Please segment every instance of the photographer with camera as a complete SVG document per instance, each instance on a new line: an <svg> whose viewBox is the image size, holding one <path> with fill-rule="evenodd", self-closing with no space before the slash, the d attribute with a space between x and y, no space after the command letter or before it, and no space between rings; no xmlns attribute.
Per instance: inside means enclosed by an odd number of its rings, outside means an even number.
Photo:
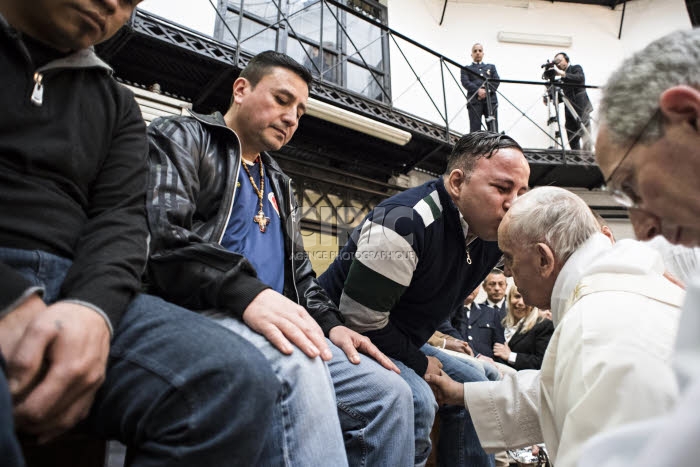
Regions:
<svg viewBox="0 0 700 467"><path fill-rule="evenodd" d="M590 136L590 114L593 109L585 88L585 76L581 65L571 65L568 55L561 51L555 56L553 61L543 65L544 71L543 78L552 81L558 77L560 83L578 85L580 86L562 86L564 97L572 104L565 106L565 123L570 149L579 149L582 130L582 125ZM590 140L586 137L584 141L584 150L590 150Z"/></svg>
<svg viewBox="0 0 700 467"><path fill-rule="evenodd" d="M481 124L482 114L485 119L487 130L498 133L497 110L498 103L496 90L500 84L498 74L495 65L482 62L484 54L483 47L480 43L476 43L472 46L471 53L473 63L461 69L461 82L468 93L467 107L470 121L470 132L481 130Z"/></svg>

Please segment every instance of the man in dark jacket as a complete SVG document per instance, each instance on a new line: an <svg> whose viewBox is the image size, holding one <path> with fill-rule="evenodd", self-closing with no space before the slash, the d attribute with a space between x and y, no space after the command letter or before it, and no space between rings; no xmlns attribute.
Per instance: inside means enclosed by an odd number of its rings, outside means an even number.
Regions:
<svg viewBox="0 0 700 467"><path fill-rule="evenodd" d="M467 341L472 348L476 357L483 355L493 359L493 345L496 343L505 343L504 331L500 316L498 311L492 307L482 304L478 304L474 301L480 289L476 288L465 300L463 306L458 307L453 314L450 321L452 326L463 340Z"/></svg>
<svg viewBox="0 0 700 467"><path fill-rule="evenodd" d="M560 52L555 56L553 62L557 65L553 68L560 78L561 83L570 84L573 86L562 86L564 95L570 102L577 115L573 114L567 105L565 108L565 125L570 148L577 150L581 148L580 141L584 136L584 149L589 150L590 146L589 136L590 134L590 114L593 109L585 88L585 76L581 65L571 65L568 55L564 52ZM582 131L584 127L588 135Z"/></svg>
<svg viewBox="0 0 700 467"><path fill-rule="evenodd" d="M477 287L500 259L501 253L495 241L499 224L514 199L526 192L530 170L520 146L509 136L486 132L475 132L462 136L448 158L446 173L442 176L382 201L355 230L340 254L319 280L343 314L349 326L372 338L379 348L398 362L402 377L408 381L417 400L426 392L435 404L424 376L446 372L463 381L485 379L484 374L476 375L458 361L456 366L439 351L426 343L437 328L464 299L469 292ZM443 408L440 442L437 449L439 462L457 465L486 466L491 464L480 444L467 413L456 407Z"/></svg>
<svg viewBox="0 0 700 467"><path fill-rule="evenodd" d="M480 305L492 308L497 312L499 320L503 320L506 315L506 296L507 282L503 271L498 268L494 268L485 279L482 286L487 295L487 299L483 301Z"/></svg>
<svg viewBox="0 0 700 467"><path fill-rule="evenodd" d="M500 83L498 74L495 65L482 62L484 54L482 45L477 43L472 46L471 55L474 62L461 70L461 83L467 91L467 106L470 123L470 133L481 129L483 115L488 131L498 132L497 110L498 102L496 90Z"/></svg>
<svg viewBox="0 0 700 467"><path fill-rule="evenodd" d="M140 295L140 278L146 263L148 233L144 206L147 175L145 126L132 94L111 77L111 69L95 55L91 46L112 36L128 20L137 3L102 0L3 0L0 4L0 98L3 110L0 120L0 356L0 464L11 467L24 465L14 434L12 419L19 431L42 442L54 438L85 418L82 427L94 435L118 439L129 446L134 465L215 466L258 462L269 429L259 418L270 415L280 387L261 353L204 318L153 296Z"/></svg>
<svg viewBox="0 0 700 467"><path fill-rule="evenodd" d="M152 253L149 263L149 274L154 290L163 297L206 314L238 335L242 335L265 354L287 392L278 400L276 417L260 422L278 425L279 459L293 459L297 465L361 465L411 465L414 460L411 414L413 404L410 389L396 373L399 369L365 337L344 326L342 317L317 282L302 243L290 180L266 151L278 150L290 140L306 107L311 76L305 68L285 55L269 51L253 58L234 83L231 104L226 114L199 115L158 119L149 127L151 172L147 208L152 235ZM358 350L373 358L359 358Z"/></svg>

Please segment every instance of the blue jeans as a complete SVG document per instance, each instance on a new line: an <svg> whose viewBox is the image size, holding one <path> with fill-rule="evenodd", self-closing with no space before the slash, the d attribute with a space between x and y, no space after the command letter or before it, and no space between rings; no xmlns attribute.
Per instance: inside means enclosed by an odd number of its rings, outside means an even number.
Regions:
<svg viewBox="0 0 700 467"><path fill-rule="evenodd" d="M494 455L487 455L481 445L468 412L463 406L442 406L439 413L441 421L440 437L437 449L437 457L439 466L493 467L495 463ZM434 356L440 360L443 366L442 370L455 380L462 383L467 382L487 381L483 368L479 363L472 364L467 361L450 356L434 347L426 344L419 349L428 356Z"/></svg>
<svg viewBox="0 0 700 467"><path fill-rule="evenodd" d="M1 353L0 356L0 458L4 467L22 467L25 465L18 441L15 435L12 411L12 403L7 381L4 370L4 361Z"/></svg>
<svg viewBox="0 0 700 467"><path fill-rule="evenodd" d="M490 381L497 381L501 379L501 376L497 367L487 362L483 362L483 367L485 374L486 378Z"/></svg>
<svg viewBox="0 0 700 467"><path fill-rule="evenodd" d="M334 357L327 364L335 389L339 417L349 462L351 466L365 466L370 467L381 466L394 467L414 465L414 408L411 388L398 374L384 368L369 356L361 355L361 361L357 365L350 363L343 351L328 341Z"/></svg>
<svg viewBox="0 0 700 467"><path fill-rule="evenodd" d="M398 375L383 368L367 356L363 356L359 365L350 363L342 350L328 341L334 357L326 365L318 358L310 359L296 348L291 355L283 355L263 336L252 330L242 322L219 313L211 313L210 317L223 326L249 341L266 356L284 389L277 405L277 415L282 422L274 426L278 433L273 439L279 440L268 444L266 457L278 460L273 465L298 466L407 466L413 464L413 412L410 390Z"/></svg>
<svg viewBox="0 0 700 467"><path fill-rule="evenodd" d="M430 435L438 407L434 394L422 375L418 375L410 368L398 360L392 359L394 363L398 366L401 372L401 377L408 385L412 392L414 420L415 455L414 466L425 466L431 451L431 444Z"/></svg>
<svg viewBox="0 0 700 467"><path fill-rule="evenodd" d="M94 435L120 441L129 447L133 467L158 466L205 466L260 465L263 447L269 435L268 424L263 422L271 418L280 386L263 355L246 341L204 317L149 295L139 295L132 301L116 329L112 340L105 380L97 394L84 427ZM69 260L41 252L0 248L0 261L10 265L34 283L45 287L44 300L49 304L57 299L62 281L71 264Z"/></svg>

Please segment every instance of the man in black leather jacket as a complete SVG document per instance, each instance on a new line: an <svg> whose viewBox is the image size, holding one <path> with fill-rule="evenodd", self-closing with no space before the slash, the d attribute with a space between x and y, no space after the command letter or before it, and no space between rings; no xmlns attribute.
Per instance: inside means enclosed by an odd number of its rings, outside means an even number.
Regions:
<svg viewBox="0 0 700 467"><path fill-rule="evenodd" d="M279 424L279 441L270 454L300 465L344 465L346 457L350 465L410 465L414 462L412 422L412 396L409 387L397 374L399 369L366 338L344 326L341 314L317 282L302 243L290 180L266 151L278 150L291 139L305 110L311 76L307 70L287 56L269 51L255 56L234 83L231 105L226 114L199 115L158 119L148 128L150 172L147 207L152 239L148 272L153 291L169 300L204 313L258 347L268 359L287 392L278 403L276 420L263 422ZM360 359L358 351L373 357Z"/></svg>

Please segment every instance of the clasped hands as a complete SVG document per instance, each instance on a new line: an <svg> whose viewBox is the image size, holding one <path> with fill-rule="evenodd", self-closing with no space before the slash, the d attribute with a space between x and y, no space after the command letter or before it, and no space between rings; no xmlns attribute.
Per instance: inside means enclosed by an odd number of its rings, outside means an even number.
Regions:
<svg viewBox="0 0 700 467"><path fill-rule="evenodd" d="M65 432L87 416L97 391L104 379L110 344L110 332L105 319L92 308L69 302L58 302L48 306L36 293L0 320L0 349L6 361L9 387L13 402L14 418L18 430L38 436L38 442L43 443Z"/></svg>

